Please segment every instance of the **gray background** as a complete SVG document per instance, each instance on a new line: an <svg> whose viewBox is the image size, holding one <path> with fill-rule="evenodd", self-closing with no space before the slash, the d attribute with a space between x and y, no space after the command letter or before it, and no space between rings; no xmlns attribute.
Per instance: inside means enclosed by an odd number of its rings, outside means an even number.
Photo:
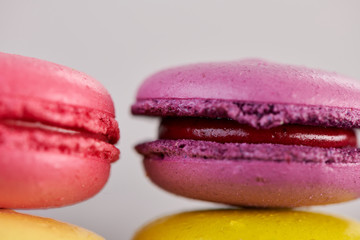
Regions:
<svg viewBox="0 0 360 240"><path fill-rule="evenodd" d="M192 62L230 60L248 57L259 57L279 62L303 65L335 71L360 80L360 0L336 0L302 0L232 1L214 0L200 1L193 0L171 1L88 1L64 0L60 1L42 0L0 0L0 51L36 57L65 65L87 73L102 82L112 95L121 129L121 140L119 144L122 154L120 161L113 164L111 177L105 188L94 198L73 206L56 209L26 211L33 214L55 218L91 229L109 239L129 239L137 228L152 219L165 214L174 213L184 210L220 207L219 205L184 199L164 192L151 184L144 176L140 158L133 149L135 143L147 139L154 139L157 126L157 120L130 117L129 108L134 100L136 89L145 77L157 70L171 66ZM323 207L314 209L360 219L360 201Z"/></svg>

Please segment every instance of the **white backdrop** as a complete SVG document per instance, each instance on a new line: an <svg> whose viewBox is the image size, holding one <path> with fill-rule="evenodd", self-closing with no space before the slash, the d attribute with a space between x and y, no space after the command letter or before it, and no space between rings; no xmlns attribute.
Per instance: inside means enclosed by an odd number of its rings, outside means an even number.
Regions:
<svg viewBox="0 0 360 240"><path fill-rule="evenodd" d="M129 107L133 102L137 88L145 77L157 70L171 66L192 62L230 60L248 57L258 57L285 63L303 65L335 71L348 76L360 79L360 0L269 0L227 1L221 0L143 1L119 0L115 1L65 0L59 1L37 0L0 0L0 51L41 58L68 66L87 73L102 82L113 97L121 130L121 141L119 145L122 152L121 159L113 165L110 179L104 190L92 199L73 206L56 209L25 211L32 214L49 217L79 225L92 230L109 239L129 240L136 229L150 220L168 213L174 213L184 210L211 208L222 206L173 196L152 185L144 175L140 158L132 148L139 140L154 139L158 121L131 117ZM314 209L360 219L360 200L348 203L329 206Z"/></svg>

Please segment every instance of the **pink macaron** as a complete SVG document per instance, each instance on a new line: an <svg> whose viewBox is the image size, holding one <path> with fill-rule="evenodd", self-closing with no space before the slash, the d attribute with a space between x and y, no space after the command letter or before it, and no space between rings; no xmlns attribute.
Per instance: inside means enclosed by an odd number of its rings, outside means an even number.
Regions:
<svg viewBox="0 0 360 240"><path fill-rule="evenodd" d="M119 150L113 145L119 140L119 129L116 121L112 99L104 87L90 76L60 65L37 59L4 53L0 53L0 174L0 208L44 208L68 205L87 199L100 191L108 179L110 170L110 164L119 158Z"/></svg>
<svg viewBox="0 0 360 240"><path fill-rule="evenodd" d="M155 184L170 192L190 198L241 206L280 207L291 207L328 204L351 200L360 197L360 152L357 146L354 129L360 126L360 83L355 80L341 76L335 73L295 66L278 64L256 59L248 59L239 61L216 63L201 63L167 69L150 76L139 89L135 103L132 107L132 113L136 115L157 116L163 118L159 130L159 140L140 144L135 148L143 156L146 173Z"/></svg>

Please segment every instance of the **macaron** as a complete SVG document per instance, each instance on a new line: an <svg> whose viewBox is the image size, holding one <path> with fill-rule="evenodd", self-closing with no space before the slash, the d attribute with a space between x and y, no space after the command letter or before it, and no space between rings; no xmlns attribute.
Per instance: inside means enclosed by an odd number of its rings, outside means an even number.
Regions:
<svg viewBox="0 0 360 240"><path fill-rule="evenodd" d="M133 238L133 240L168 240L172 239L183 240L216 240L220 239L233 240L270 240L277 239L300 240L308 240L312 239L321 240L354 240L360 238L360 223L355 221L318 213L300 211L280 210L214 210L210 211L198 211L181 213L174 215L163 217L148 224L138 231Z"/></svg>
<svg viewBox="0 0 360 240"><path fill-rule="evenodd" d="M73 240L103 240L105 239L96 234L85 229L69 224L61 222L48 218L44 218L20 213L18 213L12 210L0 209L0 239L5 240L13 240L17 239L26 240Z"/></svg>
<svg viewBox="0 0 360 240"><path fill-rule="evenodd" d="M119 158L119 150L113 145L119 140L119 129L115 117L114 107L111 97L104 87L94 79L85 74L64 66L33 58L10 54L0 53L0 154L0 208L40 208L57 207L72 204L87 199L100 191L108 179L110 170L110 164Z"/></svg>
<svg viewBox="0 0 360 240"><path fill-rule="evenodd" d="M144 156L144 164L147 176L156 184L166 190L179 195L196 199L242 206L277 207L291 207L328 204L351 200L360 197L360 155L354 130L360 126L360 82L335 73L298 66L279 64L257 59L247 59L230 62L202 63L171 68L158 72L146 79L139 89L131 112L136 115L156 116L162 119L159 129L159 139L137 145L136 150Z"/></svg>

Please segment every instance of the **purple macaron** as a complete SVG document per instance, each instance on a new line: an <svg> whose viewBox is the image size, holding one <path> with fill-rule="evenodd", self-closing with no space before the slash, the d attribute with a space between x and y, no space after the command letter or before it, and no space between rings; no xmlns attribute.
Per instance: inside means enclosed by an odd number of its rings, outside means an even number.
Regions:
<svg viewBox="0 0 360 240"><path fill-rule="evenodd" d="M356 146L354 129L360 126L360 82L333 73L296 66L278 64L256 59L229 62L196 64L168 69L154 74L145 81L138 91L136 102L132 107L132 113L136 115L158 116L163 119L158 140L137 145L136 150L144 156L144 164L147 174L153 182L167 191L190 198L241 206L280 207L292 207L336 203L350 200L360 197L360 152ZM224 122L224 127L231 136L224 136L221 127ZM206 131L200 126L203 122L207 127ZM339 141L338 145L331 143Z"/></svg>

